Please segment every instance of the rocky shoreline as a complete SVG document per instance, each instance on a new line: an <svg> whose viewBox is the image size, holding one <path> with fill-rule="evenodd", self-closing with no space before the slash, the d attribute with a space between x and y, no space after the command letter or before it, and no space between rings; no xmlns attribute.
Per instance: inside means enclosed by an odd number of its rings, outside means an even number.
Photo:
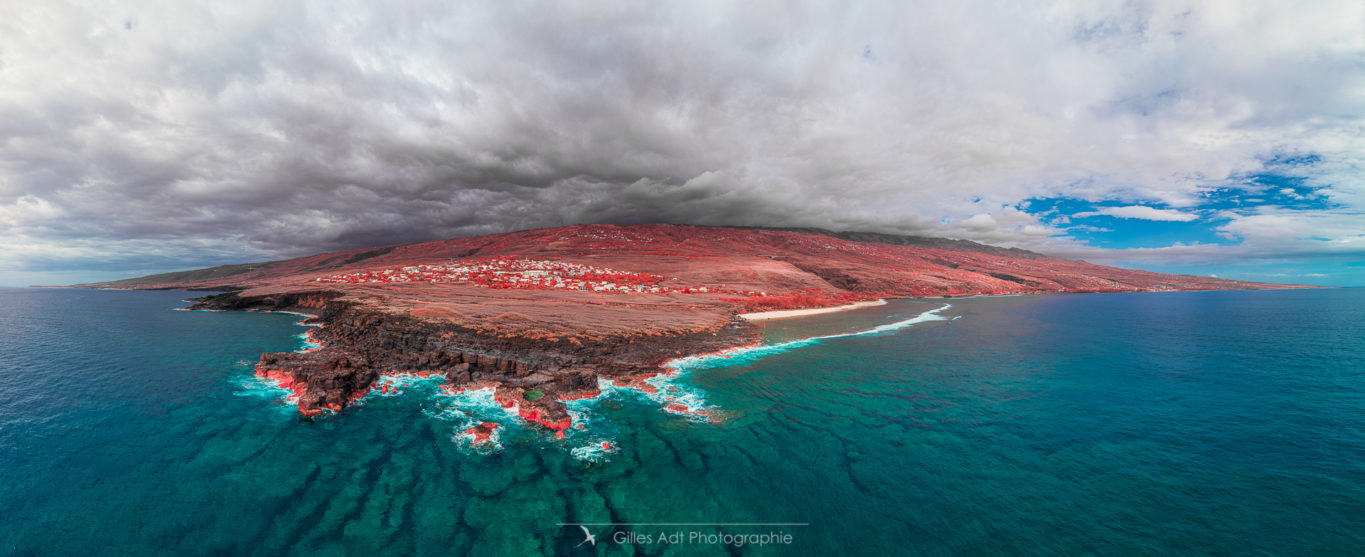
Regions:
<svg viewBox="0 0 1365 557"><path fill-rule="evenodd" d="M442 376L448 391L491 387L498 403L553 431L573 426L563 400L597 396L600 379L619 387L652 391L648 378L669 372L660 366L673 358L717 352L759 341L759 328L742 319L811 314L882 298L1066 292L1113 292L1295 287L1113 268L967 242L912 237L788 230L662 225L577 225L337 252L286 260L176 272L81 286L104 288L215 290L228 292L199 298L192 309L286 311L310 315L309 348L301 352L262 354L255 371L292 391L300 412L309 415L340 410L397 375ZM658 397L669 411L698 414L662 396Z"/></svg>
<svg viewBox="0 0 1365 557"><path fill-rule="evenodd" d="M496 334L456 323L427 320L346 300L340 292L322 290L255 296L231 292L193 299L191 310L234 310L283 311L312 315L303 323L320 326L310 331L310 338L322 348L301 352L263 353L255 367L257 376L270 378L294 393L300 413L310 416L341 409L368 393L384 374L443 375L447 391L493 387L498 404L515 409L524 419L558 433L573 425L563 401L597 396L599 377L624 386L636 385L660 372L660 365L680 356L717 351L757 340L757 329L738 320L711 329L679 334L620 335L570 342L548 335Z"/></svg>

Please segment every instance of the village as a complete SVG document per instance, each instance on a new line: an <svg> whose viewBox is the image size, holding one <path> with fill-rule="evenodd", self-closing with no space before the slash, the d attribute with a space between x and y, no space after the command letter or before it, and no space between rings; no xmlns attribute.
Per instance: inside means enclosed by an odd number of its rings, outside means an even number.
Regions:
<svg viewBox="0 0 1365 557"><path fill-rule="evenodd" d="M560 289L602 292L651 294L672 293L735 293L749 295L763 294L701 287L678 287L660 286L666 277L654 274L629 272L559 261L521 259L513 256L470 260L443 265L412 265L381 270L370 270L317 278L315 282L351 284L412 283L465 283L481 287L499 289Z"/></svg>
<svg viewBox="0 0 1365 557"><path fill-rule="evenodd" d="M738 305L743 311L776 310L831 306L892 296L894 292L856 292L833 293L818 289L809 289L781 294L713 286L664 286L669 277L655 274L631 272L560 261L524 259L514 256L453 261L449 264L420 264L377 270L367 270L316 278L315 282L352 285L420 283L433 284L463 284L494 289L548 290L557 289L626 294L711 294L743 297L722 297L715 300Z"/></svg>

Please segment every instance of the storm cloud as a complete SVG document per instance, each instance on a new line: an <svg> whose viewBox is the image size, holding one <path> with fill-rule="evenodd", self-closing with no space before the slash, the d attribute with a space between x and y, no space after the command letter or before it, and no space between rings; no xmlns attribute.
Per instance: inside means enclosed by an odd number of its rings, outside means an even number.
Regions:
<svg viewBox="0 0 1365 557"><path fill-rule="evenodd" d="M322 251L587 222L800 226L950 236L1106 261L1189 257L1280 257L1306 253L1365 254L1365 33L1365 6L1358 2L1318 3L1193 2L953 3L701 2L229 2L125 2L118 5L17 1L0 22L0 267L14 273L129 273L305 255ZM1028 200L1054 196L1115 204L1093 212L1162 219L1214 218L1236 245L1110 250L1087 245L1071 234L1069 221L1028 211ZM1211 191L1259 192L1251 175L1290 172L1326 203L1304 209L1267 204L1199 213Z"/></svg>

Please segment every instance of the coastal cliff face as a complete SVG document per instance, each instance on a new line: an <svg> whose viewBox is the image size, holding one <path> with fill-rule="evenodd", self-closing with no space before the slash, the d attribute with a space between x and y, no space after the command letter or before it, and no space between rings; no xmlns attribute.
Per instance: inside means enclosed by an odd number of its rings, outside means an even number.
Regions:
<svg viewBox="0 0 1365 557"><path fill-rule="evenodd" d="M539 335L484 335L477 329L448 322L430 321L399 313L386 312L342 299L337 293L321 291L255 296L228 293L201 298L189 309L281 311L311 314L309 339L322 346L305 352L263 353L255 372L294 392L300 412L308 416L341 409L370 391L383 374L407 374L445 377L445 388L452 390L493 387L499 404L517 408L522 417L556 432L572 426L563 401L596 396L600 377L628 385L659 373L659 365L679 355L715 351L753 340L753 329L738 321L711 329L671 335L616 337L573 343Z"/></svg>
<svg viewBox="0 0 1365 557"><path fill-rule="evenodd" d="M82 286L232 291L200 299L196 309L293 311L313 315L311 336L321 348L300 353L264 353L256 370L294 392L301 412L308 414L341 409L369 391L385 374L443 375L449 389L494 387L499 403L516 407L524 418L557 431L569 426L562 400L595 395L599 379L649 389L642 379L661 372L659 365L670 359L755 341L753 329L736 315L745 312L833 306L882 297L1073 292L1110 292L1294 287L1120 269L962 241L873 234L660 225L583 225L325 254L284 261L228 266Z"/></svg>

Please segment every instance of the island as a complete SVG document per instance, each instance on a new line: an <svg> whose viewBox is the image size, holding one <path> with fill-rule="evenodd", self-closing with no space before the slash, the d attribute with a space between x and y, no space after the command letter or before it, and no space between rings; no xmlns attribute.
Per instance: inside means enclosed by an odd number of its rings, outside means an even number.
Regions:
<svg viewBox="0 0 1365 557"><path fill-rule="evenodd" d="M255 372L292 391L303 415L339 411L371 390L383 375L443 376L445 390L493 388L496 400L529 421L559 435L573 424L563 402L598 395L601 379L618 386L651 389L646 380L667 371L664 362L685 356L723 351L763 340L751 320L784 316L770 312L849 306L896 297L937 297L1062 292L1106 292L1288 288L1299 287L1121 269L959 240L873 233L667 225L580 225L338 252L287 260L225 266L77 286L102 288L179 289L222 292L198 298L190 309L284 311L305 314L313 350L262 354ZM470 432L486 439L493 425Z"/></svg>

